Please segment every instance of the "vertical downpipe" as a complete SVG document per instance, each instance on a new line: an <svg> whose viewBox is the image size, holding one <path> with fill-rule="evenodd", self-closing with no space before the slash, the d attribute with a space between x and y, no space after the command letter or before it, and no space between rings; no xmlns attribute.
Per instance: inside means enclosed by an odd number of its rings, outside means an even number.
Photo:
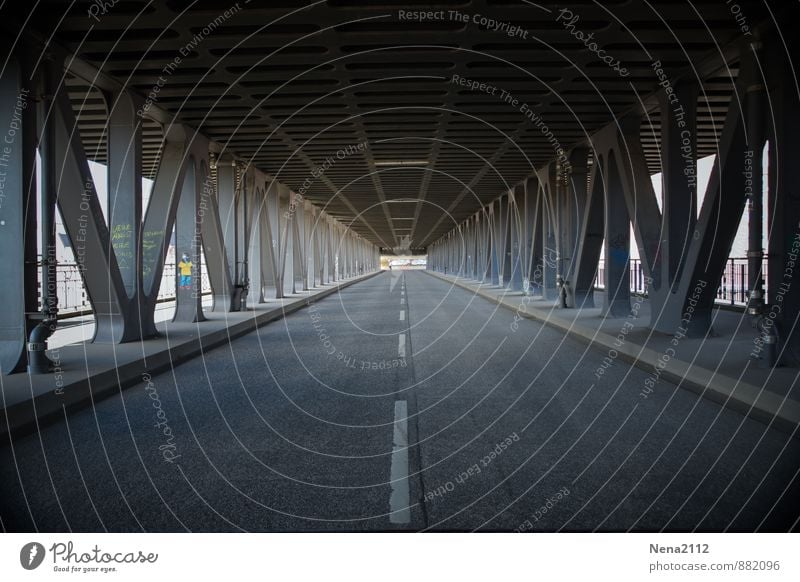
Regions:
<svg viewBox="0 0 800 582"><path fill-rule="evenodd" d="M248 263L249 245L248 212L248 194L246 185L247 173L246 168L241 175L239 196L241 196L243 207L242 217L243 241L242 253L243 253L241 280L241 303L240 310L247 310L247 298L249 291L249 267Z"/></svg>

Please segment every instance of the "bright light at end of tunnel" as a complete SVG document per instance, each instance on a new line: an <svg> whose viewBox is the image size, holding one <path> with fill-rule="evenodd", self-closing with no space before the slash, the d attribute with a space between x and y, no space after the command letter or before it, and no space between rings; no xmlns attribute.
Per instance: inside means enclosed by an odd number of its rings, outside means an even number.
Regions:
<svg viewBox="0 0 800 582"><path fill-rule="evenodd" d="M381 161L376 161L374 166L414 166L427 165L429 162L426 160L383 160Z"/></svg>

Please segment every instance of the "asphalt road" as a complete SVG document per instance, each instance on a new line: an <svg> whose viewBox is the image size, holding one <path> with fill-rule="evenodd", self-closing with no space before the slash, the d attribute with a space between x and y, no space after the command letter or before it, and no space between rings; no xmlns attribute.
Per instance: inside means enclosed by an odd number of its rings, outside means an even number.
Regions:
<svg viewBox="0 0 800 582"><path fill-rule="evenodd" d="M5 531L390 531L394 530L655 531L784 531L798 527L800 446L796 439L660 380L647 400L639 395L650 374L533 321L514 322L514 313L422 272L387 272L347 288L281 320L83 410L0 449L0 520ZM594 375L608 359L600 380Z"/></svg>

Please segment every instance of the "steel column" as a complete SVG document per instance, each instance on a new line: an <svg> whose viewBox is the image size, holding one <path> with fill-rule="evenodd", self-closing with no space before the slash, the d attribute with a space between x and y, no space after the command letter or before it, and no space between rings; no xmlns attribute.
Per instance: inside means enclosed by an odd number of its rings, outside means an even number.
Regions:
<svg viewBox="0 0 800 582"><path fill-rule="evenodd" d="M22 73L19 61L13 55L7 61L0 77L0 119L6 120L4 142L0 148L0 246L3 250L4 260L0 261L0 274L3 308L0 312L0 375L25 370L27 363L26 339L34 326L38 308L37 285L37 258L36 135L36 108L34 102L34 87L24 80L29 77Z"/></svg>
<svg viewBox="0 0 800 582"><path fill-rule="evenodd" d="M202 308L202 269L201 265L202 219L198 211L204 195L207 195L211 185L211 177L204 160L197 161L192 155L186 162L186 169L181 188L181 193L175 220L176 306L173 321L196 322L205 320ZM181 286L182 278L180 264L184 255L189 257L191 264L188 286Z"/></svg>

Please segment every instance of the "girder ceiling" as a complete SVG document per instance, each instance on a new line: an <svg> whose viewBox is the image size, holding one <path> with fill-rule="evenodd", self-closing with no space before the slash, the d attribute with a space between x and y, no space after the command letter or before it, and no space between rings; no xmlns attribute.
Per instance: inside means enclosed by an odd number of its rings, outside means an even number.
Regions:
<svg viewBox="0 0 800 582"><path fill-rule="evenodd" d="M554 146L521 106L526 105L566 148L584 139L659 87L651 63L659 59L671 78L677 77L742 34L742 24L752 27L765 17L763 2L741 2L739 19L724 1L586 0L554 3L505 0L448 0L439 2L331 0L313 3L283 0L227 2L223 0L132 2L47 0L36 5L27 23L143 96L160 87L153 102L321 206L381 247L395 247L407 236L415 249L425 246L555 156ZM713 153L731 93L736 67L721 70L706 82L699 99L699 154ZM101 162L105 158L103 98L84 81L73 77L68 81L88 153ZM145 173L156 168L162 129L155 122L145 122ZM651 171L659 171L657 142L659 126L657 113L642 133ZM623 77L574 35L576 31L589 35L630 74ZM404 18L400 11L443 11L441 17L420 22ZM454 75L498 88L494 95L454 82ZM492 30L475 15L519 27L519 32ZM412 162L427 159L428 165L380 165L384 162ZM564 7L579 19L567 25ZM505 90L516 103L502 99Z"/></svg>

